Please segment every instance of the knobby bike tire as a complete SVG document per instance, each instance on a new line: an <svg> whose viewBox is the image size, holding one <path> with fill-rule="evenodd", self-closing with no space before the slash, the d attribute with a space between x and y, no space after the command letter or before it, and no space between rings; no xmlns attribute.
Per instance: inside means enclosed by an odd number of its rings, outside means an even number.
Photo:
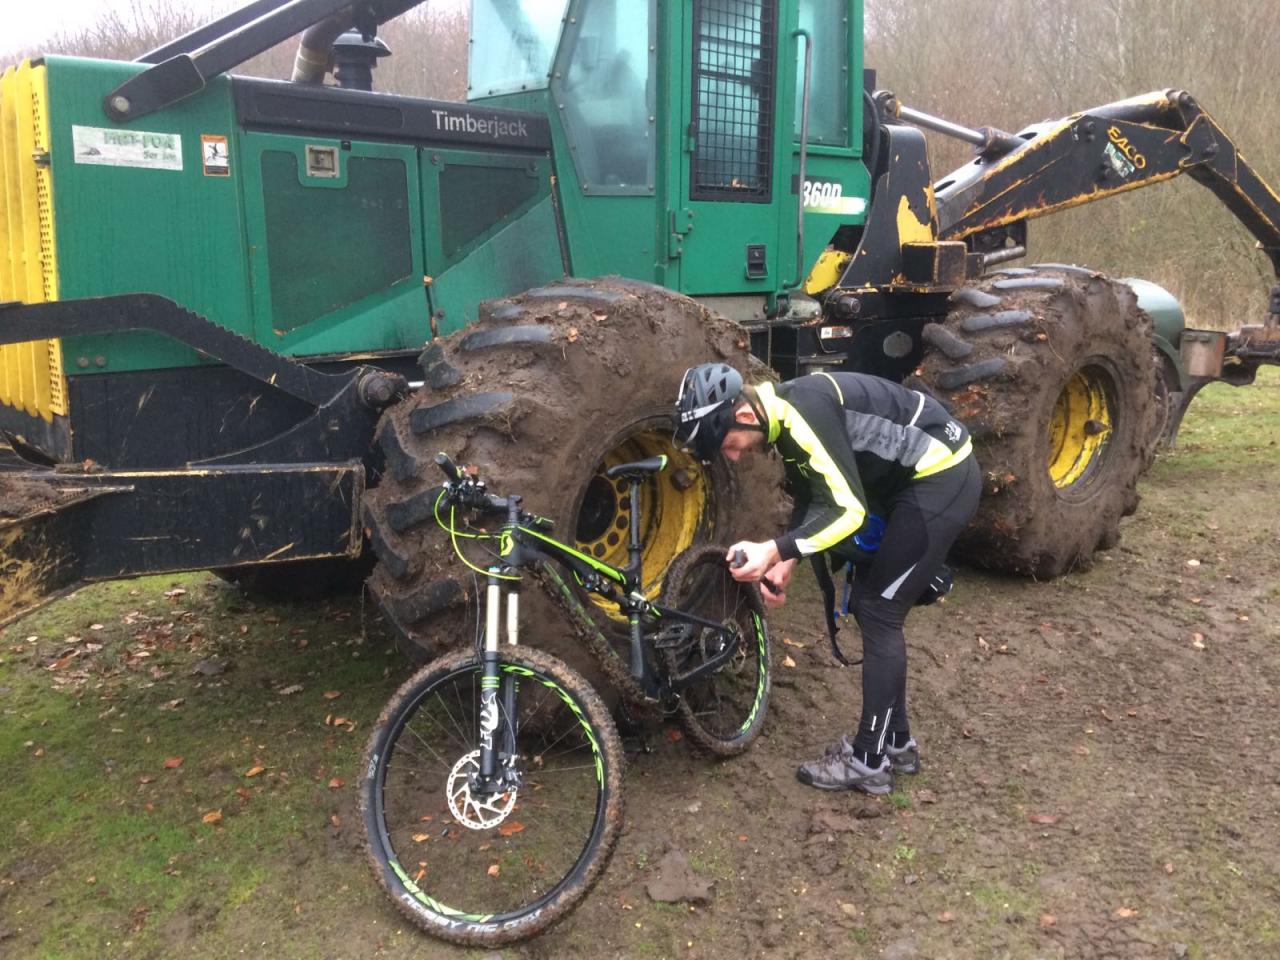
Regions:
<svg viewBox="0 0 1280 960"><path fill-rule="evenodd" d="M445 794L467 780L456 773L478 742L474 718L479 716L480 663L472 651L455 651L424 666L401 686L382 712L366 748L359 793L367 853L377 879L402 914L423 931L463 945L501 945L529 937L562 918L583 899L608 863L622 827L624 754L613 721L599 696L581 676L555 657L536 649L506 646L499 652L500 676L518 678L516 767L523 778L501 820L482 830L462 827Z"/></svg>
<svg viewBox="0 0 1280 960"><path fill-rule="evenodd" d="M771 647L762 601L754 584L736 582L725 564L725 547L705 546L688 550L672 564L659 601L669 608L685 611L716 622L732 623L740 633L739 650L727 663L681 692L677 710L682 725L692 742L713 755L727 757L744 753L759 736L765 720L771 686ZM662 651L664 666L670 677L685 673L715 654L712 631L703 630L689 643L678 649Z"/></svg>

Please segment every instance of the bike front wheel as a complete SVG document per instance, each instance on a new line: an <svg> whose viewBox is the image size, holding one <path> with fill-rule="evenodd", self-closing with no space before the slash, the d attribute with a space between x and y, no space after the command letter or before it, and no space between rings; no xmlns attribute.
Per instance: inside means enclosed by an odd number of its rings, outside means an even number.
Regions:
<svg viewBox="0 0 1280 960"><path fill-rule="evenodd" d="M717 756L734 756L747 750L762 730L769 698L771 649L762 603L755 585L734 580L724 560L726 549L716 545L688 550L673 563L665 580L660 603L670 609L682 611L719 624L720 630L699 626L680 646L663 651L664 666L679 695L678 712L682 725L694 743ZM706 663L720 656L730 635L735 645L733 653L725 662L701 675L696 672ZM681 677L694 678L681 689Z"/></svg>
<svg viewBox="0 0 1280 960"><path fill-rule="evenodd" d="M498 725L492 736L498 759L498 774L487 780L479 775L483 666L471 651L458 651L427 664L399 689L382 713L367 746L359 789L368 853L378 881L404 915L420 928L446 940L467 945L498 945L529 937L563 917L585 896L608 862L622 825L623 752L613 721L598 695L577 673L555 657L535 649L506 647L499 653Z"/></svg>

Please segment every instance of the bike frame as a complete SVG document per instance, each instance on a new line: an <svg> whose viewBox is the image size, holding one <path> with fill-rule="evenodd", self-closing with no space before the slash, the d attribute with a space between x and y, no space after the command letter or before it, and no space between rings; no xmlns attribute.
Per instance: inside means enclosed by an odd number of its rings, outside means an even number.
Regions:
<svg viewBox="0 0 1280 960"><path fill-rule="evenodd" d="M630 631L630 673L653 700L676 693L731 660L744 638L719 623L650 601L642 592L639 487L644 479L629 477L630 523L627 568L619 569L583 553L542 532L522 519L520 496L507 498L507 518L498 536L501 561L487 568L485 628L480 654L484 666L481 683L480 780L496 791L504 788L499 776L500 753L514 759L514 733L510 721L514 716L518 679L499 672L504 582L506 586L505 632L507 644L519 645L519 580L511 576L515 571L553 563L571 572L585 590L619 605L628 620ZM672 623L678 641L680 625L713 629L727 641L723 649L692 670L677 677L662 677L645 654L643 621ZM503 713L508 718L502 748L495 748L494 734L499 730ZM590 629L595 629L584 612L572 611Z"/></svg>

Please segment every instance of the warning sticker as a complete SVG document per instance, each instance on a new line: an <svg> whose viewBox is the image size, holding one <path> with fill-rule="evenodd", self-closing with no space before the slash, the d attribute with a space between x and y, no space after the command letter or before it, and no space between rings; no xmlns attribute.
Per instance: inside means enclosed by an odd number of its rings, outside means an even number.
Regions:
<svg viewBox="0 0 1280 960"><path fill-rule="evenodd" d="M216 135L201 135L203 172L205 176L230 176L229 146L227 137Z"/></svg>
<svg viewBox="0 0 1280 960"><path fill-rule="evenodd" d="M77 164L104 165L181 171L183 167L181 138L178 134L89 127L72 125L74 159Z"/></svg>

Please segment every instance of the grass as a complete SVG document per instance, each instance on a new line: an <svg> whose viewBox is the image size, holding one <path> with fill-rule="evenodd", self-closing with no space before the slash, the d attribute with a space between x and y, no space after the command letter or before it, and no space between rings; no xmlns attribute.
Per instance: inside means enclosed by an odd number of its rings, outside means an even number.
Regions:
<svg viewBox="0 0 1280 960"><path fill-rule="evenodd" d="M355 879L323 857L325 838L356 830L353 789L365 732L403 669L403 660L384 655L384 644L364 636L349 602L308 609L259 608L209 574L100 585L51 605L0 634L0 784L0 811L10 839L0 856L7 933L30 932L34 958L94 956L119 951L145 954L172 940L188 916L230 918L256 898L275 897L290 906L301 895L317 910ZM287 867L305 857L305 884ZM350 724L332 725L335 714L354 718ZM208 677L192 669L217 662ZM78 904L72 909L45 909L48 904Z"/></svg>

